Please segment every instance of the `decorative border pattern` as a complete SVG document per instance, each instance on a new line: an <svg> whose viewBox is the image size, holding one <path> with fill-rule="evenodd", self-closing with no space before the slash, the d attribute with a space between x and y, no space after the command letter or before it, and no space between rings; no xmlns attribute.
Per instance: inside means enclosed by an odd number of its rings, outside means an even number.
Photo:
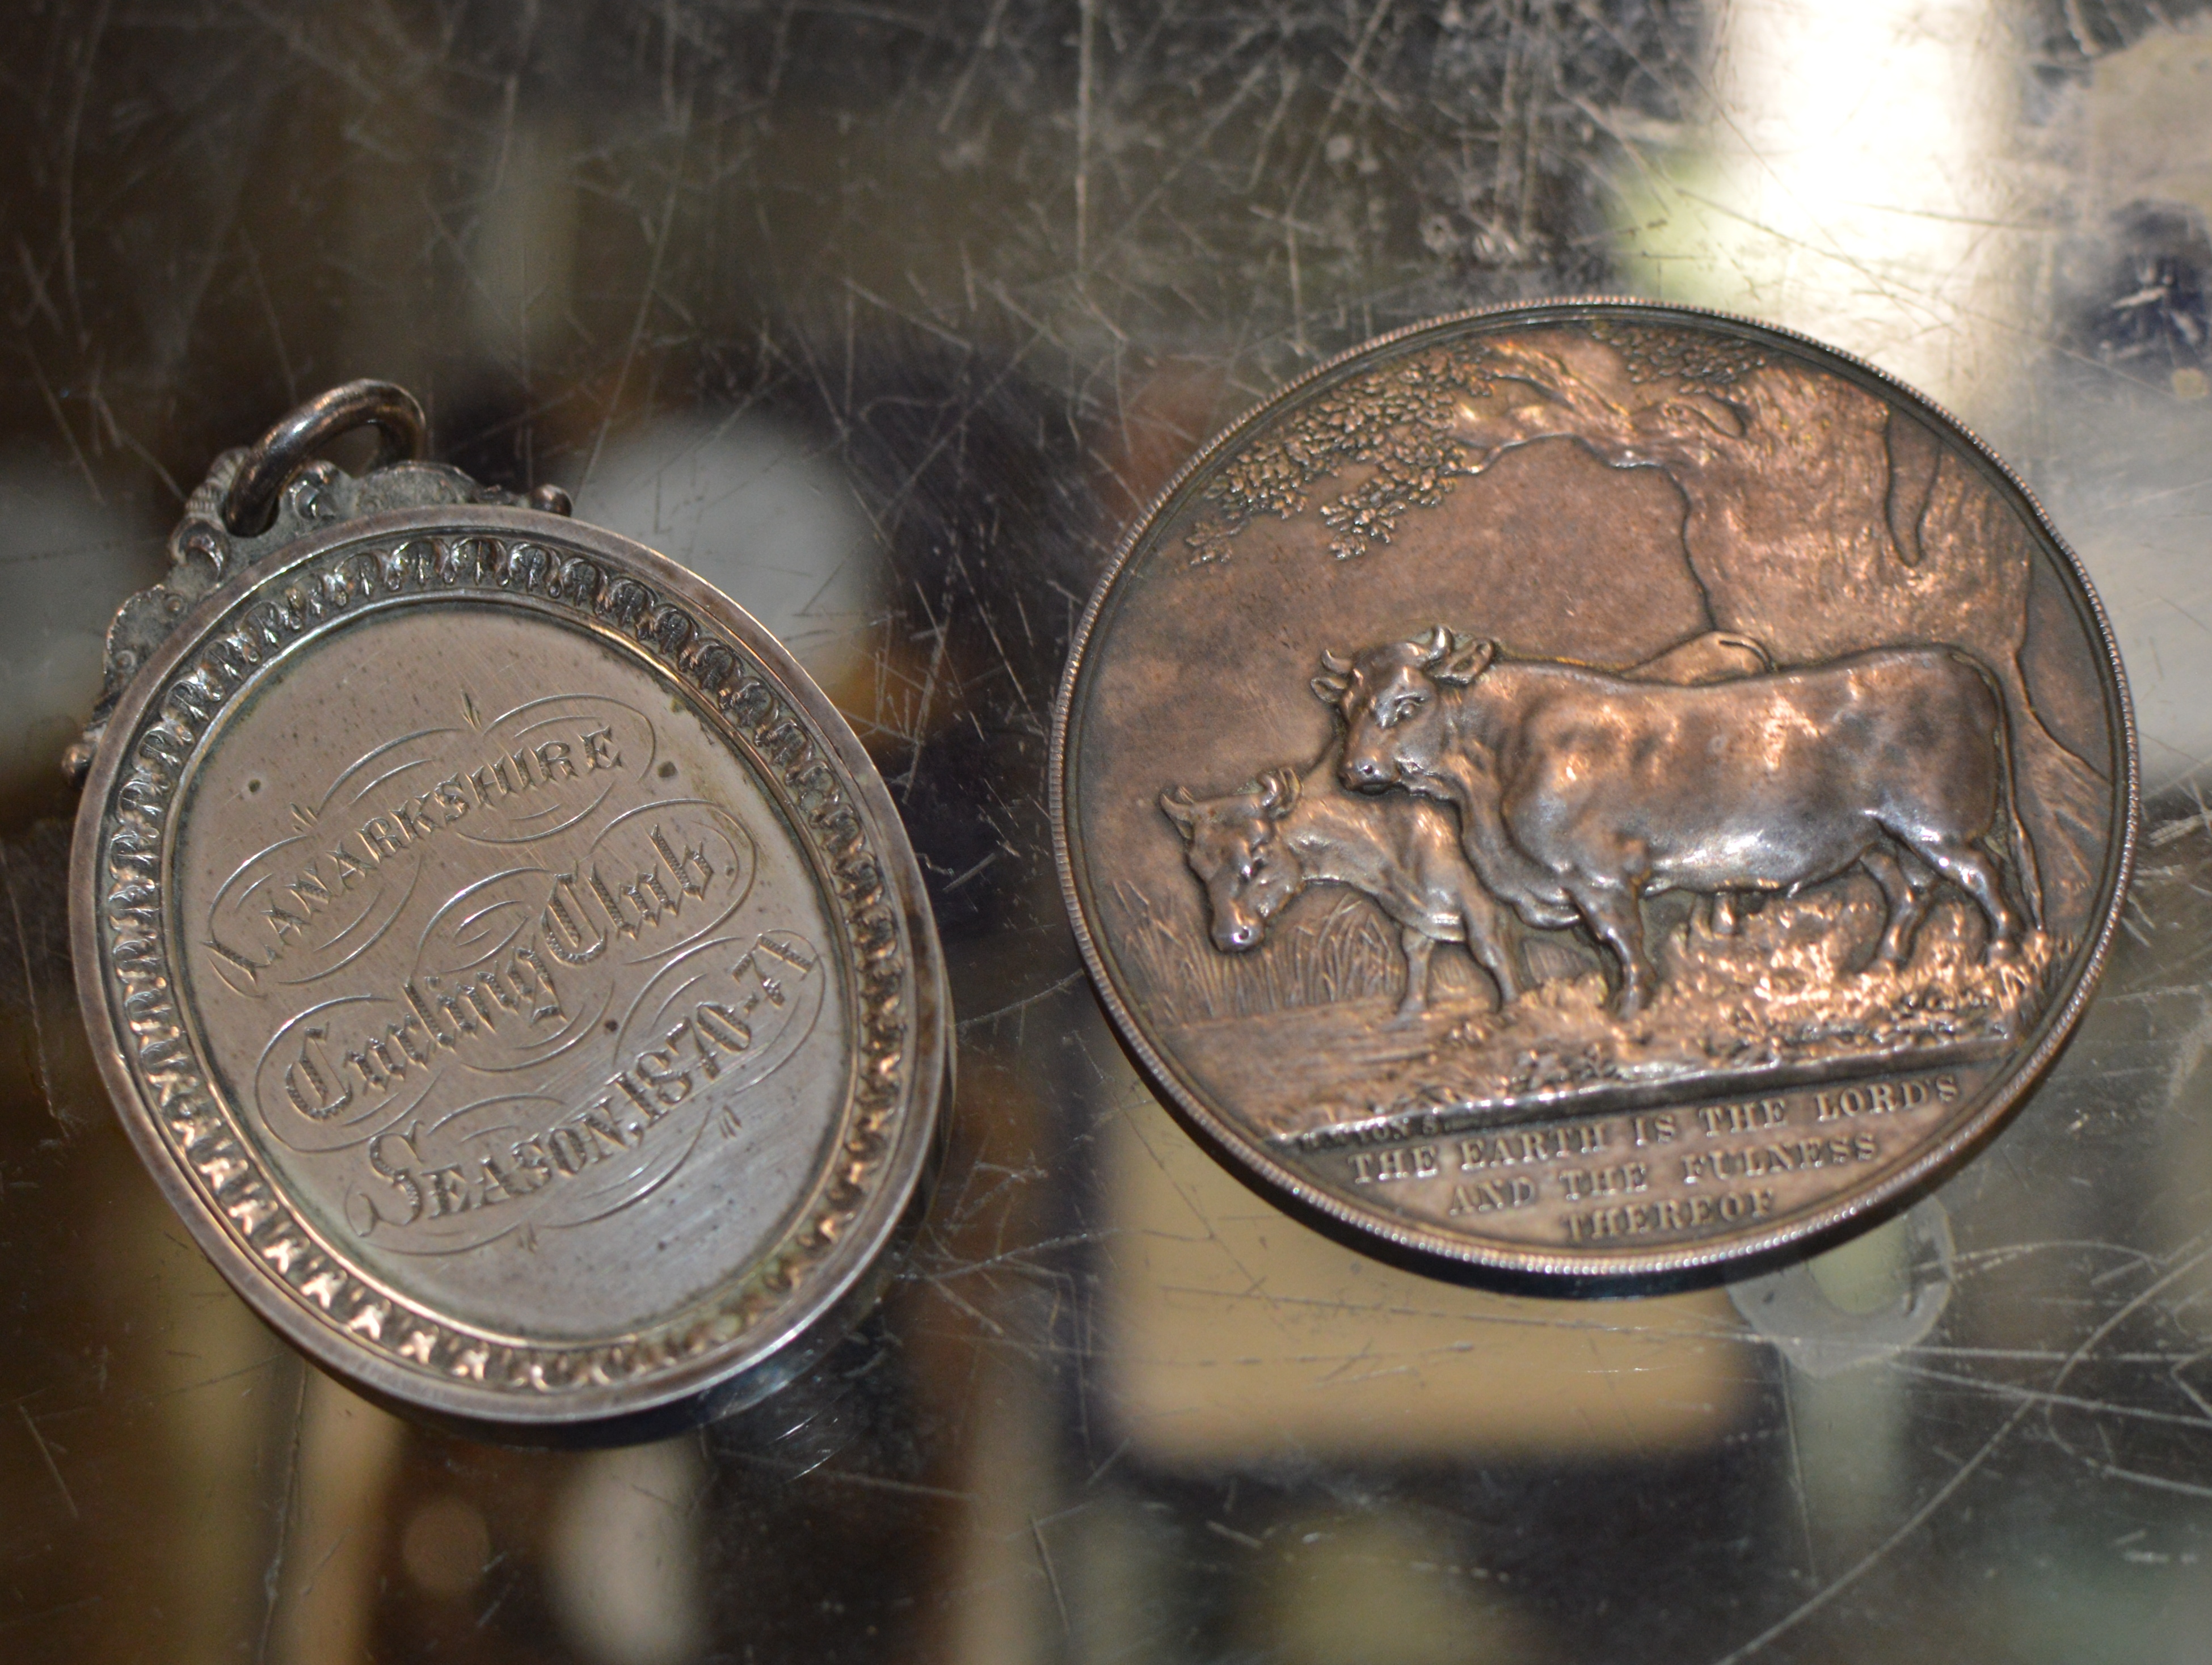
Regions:
<svg viewBox="0 0 2212 1665"><path fill-rule="evenodd" d="M100 968L112 1037L149 1117L200 1204L252 1262L343 1346L441 1384L550 1396L648 1383L764 1328L794 1303L809 1272L846 1234L884 1177L913 1081L916 1011L912 951L898 902L852 781L806 714L788 702L769 669L743 647L703 630L692 614L603 558L555 552L536 540L473 532L368 537L268 577L198 635L131 731L101 812L95 874ZM601 1346L534 1344L441 1316L362 1272L295 1211L216 1089L177 1005L168 904L176 794L218 714L313 629L404 598L520 595L636 644L647 659L702 695L762 776L777 787L841 917L856 1054L841 1142L800 1220L737 1282L685 1314Z"/></svg>

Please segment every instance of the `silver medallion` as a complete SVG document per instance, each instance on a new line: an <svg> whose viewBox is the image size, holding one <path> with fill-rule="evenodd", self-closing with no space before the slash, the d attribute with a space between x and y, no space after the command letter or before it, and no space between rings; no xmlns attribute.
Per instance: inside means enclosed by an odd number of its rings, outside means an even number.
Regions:
<svg viewBox="0 0 2212 1665"><path fill-rule="evenodd" d="M1514 1273L1594 1279L1674 1273L1774 1249L1871 1217L1984 1138L2054 1057L2086 1003L2117 924L2137 825L2135 737L2117 650L2087 580L2021 484L1951 417L1870 367L1782 331L1677 307L1575 301L1449 318L1375 342L1313 372L1209 445L1131 533L1082 623L1058 712L1053 778L1063 883L1085 953L1115 1019L1175 1103L1267 1186L1382 1243Z"/></svg>
<svg viewBox="0 0 2212 1665"><path fill-rule="evenodd" d="M139 1152L209 1255L266 1320L318 1361L369 1391L438 1415L546 1438L736 1408L802 1369L877 1291L889 1243L924 1174L950 1056L946 1002L933 928L911 852L882 783L847 725L773 636L714 589L633 542L569 520L557 491L520 500L420 460L421 415L398 389L357 383L296 412L252 451L220 459L173 540L170 580L125 605L110 637L110 694L80 756L88 770L73 852L73 936L80 997L102 1069ZM391 456L358 479L310 458L334 433L364 422L383 428Z"/></svg>

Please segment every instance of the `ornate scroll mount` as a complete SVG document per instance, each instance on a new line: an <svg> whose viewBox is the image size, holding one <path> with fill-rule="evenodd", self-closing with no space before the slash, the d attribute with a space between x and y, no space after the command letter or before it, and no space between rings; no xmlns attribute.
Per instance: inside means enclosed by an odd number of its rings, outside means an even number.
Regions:
<svg viewBox="0 0 2212 1665"><path fill-rule="evenodd" d="M106 634L103 685L84 732L64 753L63 770L72 782L82 786L110 715L124 690L189 611L219 583L307 536L333 531L353 520L390 511L452 506L529 507L566 515L568 495L556 487L540 487L526 495L481 483L452 465L413 459L384 464L357 477L324 459L307 463L278 491L273 518L264 530L252 535L235 535L225 526L224 505L250 451L239 447L221 453L187 500L185 514L167 543L169 571L163 580L124 601Z"/></svg>

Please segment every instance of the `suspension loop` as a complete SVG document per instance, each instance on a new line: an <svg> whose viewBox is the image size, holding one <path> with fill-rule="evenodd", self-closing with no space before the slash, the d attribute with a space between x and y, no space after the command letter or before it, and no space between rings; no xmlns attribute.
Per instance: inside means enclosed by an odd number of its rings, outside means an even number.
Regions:
<svg viewBox="0 0 2212 1665"><path fill-rule="evenodd" d="M224 526L234 537L254 537L266 531L275 520L280 494L291 477L334 438L359 427L374 426L382 440L376 465L421 459L427 447L427 422L420 404L404 389L388 382L364 379L329 390L287 415L250 448L232 482L222 507Z"/></svg>

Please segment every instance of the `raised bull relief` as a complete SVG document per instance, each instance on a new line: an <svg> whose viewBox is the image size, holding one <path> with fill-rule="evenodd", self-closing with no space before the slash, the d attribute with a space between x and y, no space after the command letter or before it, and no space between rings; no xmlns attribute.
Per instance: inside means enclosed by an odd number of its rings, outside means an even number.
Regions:
<svg viewBox="0 0 2212 1665"><path fill-rule="evenodd" d="M1960 648L1879 649L1813 667L1691 689L1658 688L1559 662L1499 660L1495 644L1437 628L1428 636L1328 659L1315 690L1336 708L1346 731L1340 771L1346 787L1373 793L1400 787L1453 806L1468 860L1488 887L1540 927L1578 921L1618 961L1622 1012L1641 1012L1656 992L1641 917L1644 896L1675 889L1718 896L1741 891L1792 894L1859 867L1876 881L1888 908L1876 956L1893 968L1906 964L1937 874L1955 883L1984 915L1988 957L2010 957L2021 928L1987 845L2002 826L2023 880L2033 872L2026 837L2013 811L2009 746L1999 692L1987 671Z"/></svg>

